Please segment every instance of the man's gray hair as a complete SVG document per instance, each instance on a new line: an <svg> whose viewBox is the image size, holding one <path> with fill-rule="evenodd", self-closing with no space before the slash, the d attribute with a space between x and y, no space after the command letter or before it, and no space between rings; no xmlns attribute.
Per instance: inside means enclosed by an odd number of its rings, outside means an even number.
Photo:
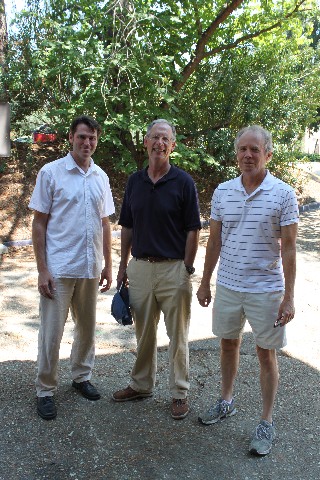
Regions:
<svg viewBox="0 0 320 480"><path fill-rule="evenodd" d="M165 123L166 124L171 128L172 132L172 138L174 142L176 139L176 130L174 125L167 120L165 119L156 119L149 124L147 128L147 132L146 134L148 137L152 128L155 124Z"/></svg>
<svg viewBox="0 0 320 480"><path fill-rule="evenodd" d="M244 133L251 132L259 135L262 137L264 144L266 153L272 152L273 148L272 141L272 136L270 132L262 127L258 125L253 125L251 126L245 127L240 130L237 135L234 142L235 151L237 152L237 149L240 138Z"/></svg>

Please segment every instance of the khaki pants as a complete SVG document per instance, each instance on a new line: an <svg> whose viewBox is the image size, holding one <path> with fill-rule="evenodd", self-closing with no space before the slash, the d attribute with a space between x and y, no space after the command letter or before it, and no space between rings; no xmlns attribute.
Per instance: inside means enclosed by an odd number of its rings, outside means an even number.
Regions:
<svg viewBox="0 0 320 480"><path fill-rule="evenodd" d="M40 326L38 340L38 372L36 380L37 397L52 396L57 389L58 379L57 371L59 359L59 351L65 324L70 308L74 324L74 339L71 354L71 362L72 380L83 381L90 379L95 357L95 339L96 307L99 279L87 279L55 278L56 291L53 300L40 296Z"/></svg>
<svg viewBox="0 0 320 480"><path fill-rule="evenodd" d="M190 310L192 291L190 276L185 269L184 262L180 260L152 263L141 260L131 259L128 266L127 271L129 282L129 288L130 304L132 308L135 324L137 343L137 358L131 374L131 388L140 392L151 392L155 384L157 365L157 329L161 311L164 313L164 319L169 340L169 366L170 370L169 381L170 392L173 398L186 398L189 387L189 360L188 337L190 318Z"/></svg>

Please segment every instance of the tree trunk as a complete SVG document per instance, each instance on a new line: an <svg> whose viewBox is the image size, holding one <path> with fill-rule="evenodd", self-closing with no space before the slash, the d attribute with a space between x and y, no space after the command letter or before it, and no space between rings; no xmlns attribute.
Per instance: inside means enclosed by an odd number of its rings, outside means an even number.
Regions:
<svg viewBox="0 0 320 480"><path fill-rule="evenodd" d="M8 42L7 31L5 8L4 0L0 0L0 72L2 75L6 73L7 69L6 58ZM2 84L2 87L0 87L0 102L9 102L9 94L7 84L5 80Z"/></svg>

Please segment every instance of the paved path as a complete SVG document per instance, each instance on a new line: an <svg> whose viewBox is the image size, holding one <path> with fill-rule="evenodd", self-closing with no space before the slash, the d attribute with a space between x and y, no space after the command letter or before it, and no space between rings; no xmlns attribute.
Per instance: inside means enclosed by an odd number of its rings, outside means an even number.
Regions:
<svg viewBox="0 0 320 480"><path fill-rule="evenodd" d="M211 335L211 310L200 307L195 298L192 307L190 346L191 387L190 391L191 413L183 422L172 421L169 414L170 396L168 385L167 339L162 321L159 327L158 374L154 397L144 401L118 405L109 400L113 390L127 385L129 373L135 359L135 341L133 328L119 326L109 314L113 291L98 298L97 359L93 378L103 395L99 402L88 402L70 388L69 360L73 324L68 320L61 348L60 383L57 396L58 416L54 422L44 422L35 413L34 384L38 320L38 298L35 267L30 246L19 249L14 257L5 255L1 271L0 300L1 312L0 335L0 420L0 480L94 480L132 480L138 478L145 480L210 480L249 480L258 479L307 480L319 477L320 422L319 399L320 359L319 345L320 265L320 210L302 214L298 246L298 269L296 295L296 317L288 329L288 346L279 356L281 382L276 404L275 419L278 435L272 454L264 459L247 456L248 439L259 417L260 406L258 368L252 336L248 327L244 333L239 374L235 387L237 404L239 411L237 415L215 426L203 427L197 421L198 412L219 393L219 344ZM202 272L206 238L203 231L196 263L195 292ZM114 255L118 260L119 240L114 240Z"/></svg>

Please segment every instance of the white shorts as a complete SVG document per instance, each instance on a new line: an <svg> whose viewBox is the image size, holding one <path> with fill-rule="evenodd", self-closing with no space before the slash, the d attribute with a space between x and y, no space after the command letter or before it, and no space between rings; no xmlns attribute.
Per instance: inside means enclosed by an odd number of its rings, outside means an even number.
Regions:
<svg viewBox="0 0 320 480"><path fill-rule="evenodd" d="M286 327L278 327L274 328L274 324L277 318L279 307L283 298L283 291L260 293L256 293L240 292L228 289L221 285L217 285L212 315L212 326L214 335L226 339L236 339L240 338L247 318L252 330L256 344L260 347L266 349L276 349L284 347L287 343L286 336Z"/></svg>

